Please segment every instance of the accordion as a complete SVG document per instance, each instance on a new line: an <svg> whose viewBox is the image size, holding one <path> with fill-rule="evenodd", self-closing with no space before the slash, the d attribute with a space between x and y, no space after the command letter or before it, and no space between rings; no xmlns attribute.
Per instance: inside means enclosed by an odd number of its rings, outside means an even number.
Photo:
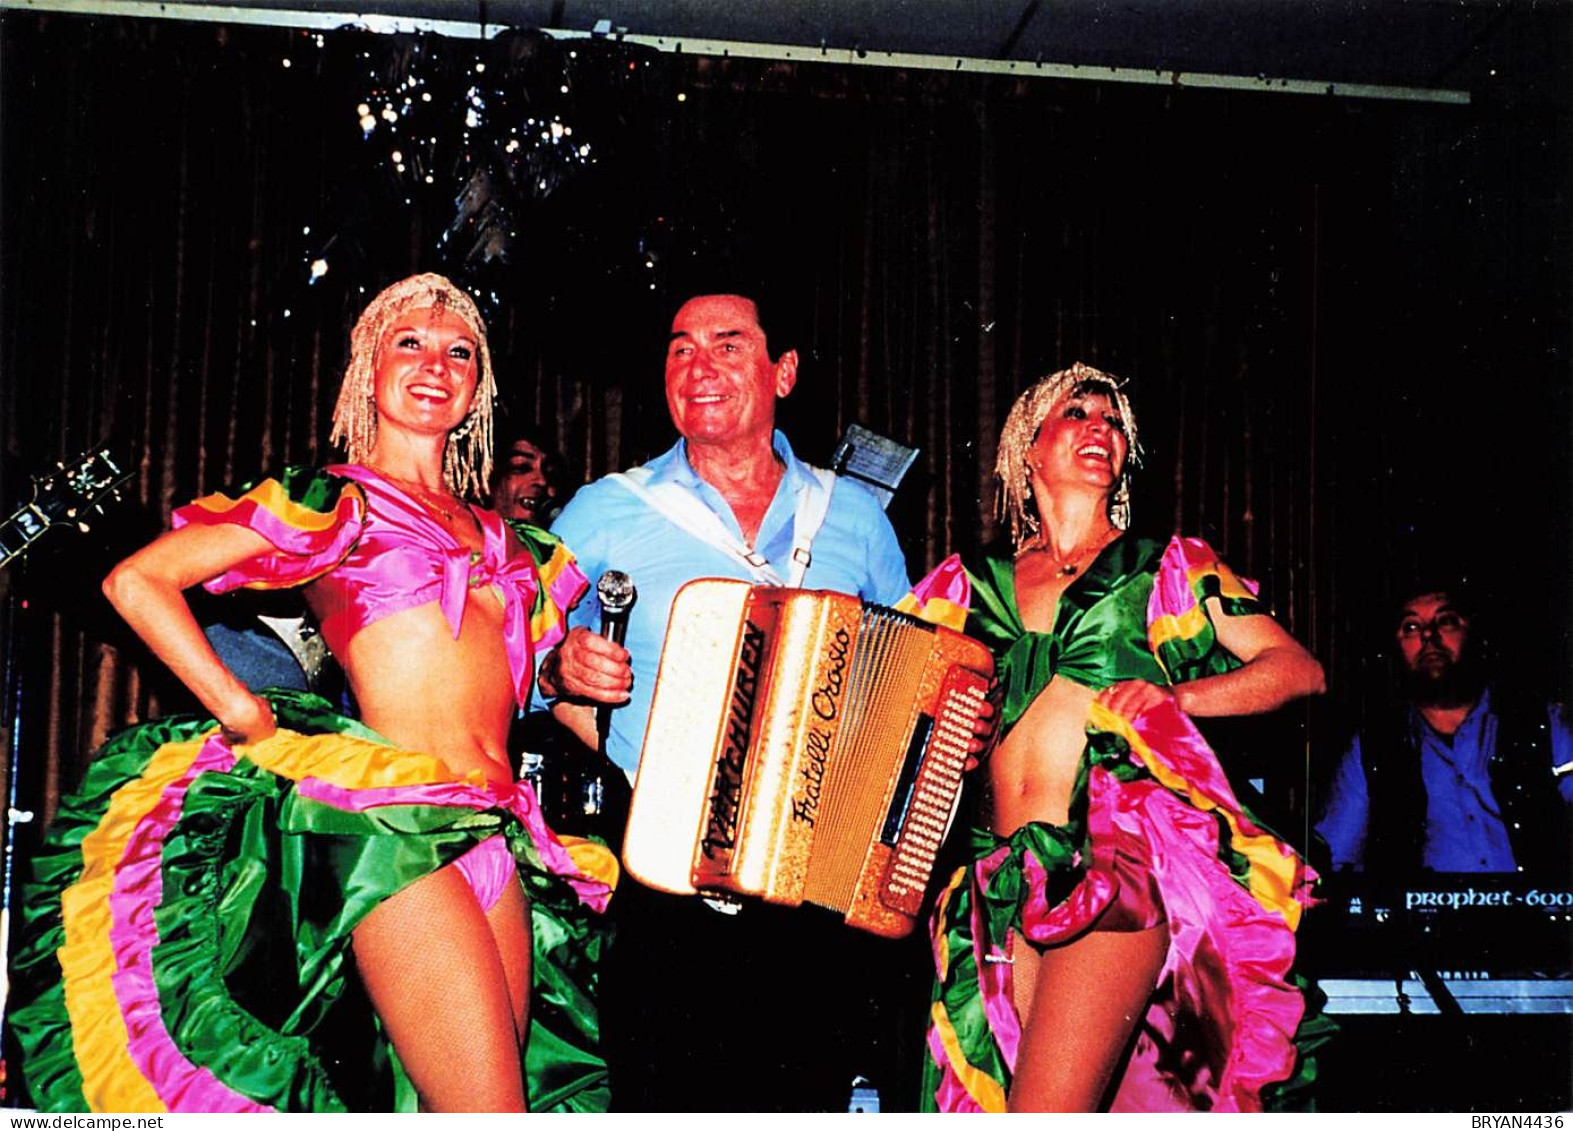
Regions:
<svg viewBox="0 0 1573 1131"><path fill-rule="evenodd" d="M905 936L916 922L935 860L958 803L967 748L993 673L989 649L956 632L844 595L707 578L687 584L674 600L624 841L625 866L641 883L673 893L743 894L790 906L808 902L842 912L850 926L891 937Z"/></svg>

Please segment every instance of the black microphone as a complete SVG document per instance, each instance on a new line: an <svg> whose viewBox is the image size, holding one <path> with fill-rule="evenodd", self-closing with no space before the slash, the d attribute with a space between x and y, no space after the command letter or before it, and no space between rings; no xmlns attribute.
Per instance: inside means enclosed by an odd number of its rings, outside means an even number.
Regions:
<svg viewBox="0 0 1573 1131"><path fill-rule="evenodd" d="M601 635L621 646L626 634L628 613L637 596L636 589L631 579L626 573L616 570L606 570L599 578L596 589L602 612ZM600 751L604 758L610 719L610 706L602 704L597 710L597 729Z"/></svg>
<svg viewBox="0 0 1573 1131"><path fill-rule="evenodd" d="M606 570L601 576L597 584L597 593L602 612L601 635L621 646L625 637L629 610L636 598L636 589L630 577L625 573L615 570Z"/></svg>

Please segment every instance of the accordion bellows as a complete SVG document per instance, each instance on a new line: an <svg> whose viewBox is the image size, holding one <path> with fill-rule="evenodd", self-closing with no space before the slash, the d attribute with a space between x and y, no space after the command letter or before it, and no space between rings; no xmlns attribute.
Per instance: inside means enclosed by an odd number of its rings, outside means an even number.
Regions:
<svg viewBox="0 0 1573 1131"><path fill-rule="evenodd" d="M958 633L844 594L752 585L739 581L707 579L688 583L674 600L625 836L624 859L630 873L649 886L670 892L751 895L788 906L808 902L843 912L849 925L893 938L908 934L917 919L934 862L959 797L966 750L993 671L988 648Z"/></svg>

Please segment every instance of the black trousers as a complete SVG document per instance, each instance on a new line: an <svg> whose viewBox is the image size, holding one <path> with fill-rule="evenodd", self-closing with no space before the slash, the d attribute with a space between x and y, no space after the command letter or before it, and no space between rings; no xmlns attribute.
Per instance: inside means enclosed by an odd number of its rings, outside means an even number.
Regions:
<svg viewBox="0 0 1573 1131"><path fill-rule="evenodd" d="M612 903L618 933L604 968L600 995L604 1046L610 1064L613 1111L846 1111L854 1076L864 1076L880 1089L883 1110L906 1109L915 1090L930 976L921 927L912 938L892 941L847 928L839 915L814 907L784 908L748 900L736 915L720 914L695 897L676 897L648 889L624 875Z"/></svg>

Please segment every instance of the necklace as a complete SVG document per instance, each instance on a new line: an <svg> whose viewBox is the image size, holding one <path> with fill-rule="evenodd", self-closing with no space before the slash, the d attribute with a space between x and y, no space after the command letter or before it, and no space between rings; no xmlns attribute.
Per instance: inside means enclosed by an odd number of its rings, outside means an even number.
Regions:
<svg viewBox="0 0 1573 1131"><path fill-rule="evenodd" d="M450 493L436 491L419 483L392 474L377 468L372 468L381 476L398 486L429 510L434 511L450 524L456 520L457 513L454 507L460 504Z"/></svg>
<svg viewBox="0 0 1573 1131"><path fill-rule="evenodd" d="M1111 541L1118 532L1112 531L1099 536L1085 548L1059 558L1058 563L1050 567L1056 576L1069 578L1077 575L1090 557L1094 555ZM1017 556L1020 557L1030 553L1049 554L1046 546L1040 544L1026 546Z"/></svg>

